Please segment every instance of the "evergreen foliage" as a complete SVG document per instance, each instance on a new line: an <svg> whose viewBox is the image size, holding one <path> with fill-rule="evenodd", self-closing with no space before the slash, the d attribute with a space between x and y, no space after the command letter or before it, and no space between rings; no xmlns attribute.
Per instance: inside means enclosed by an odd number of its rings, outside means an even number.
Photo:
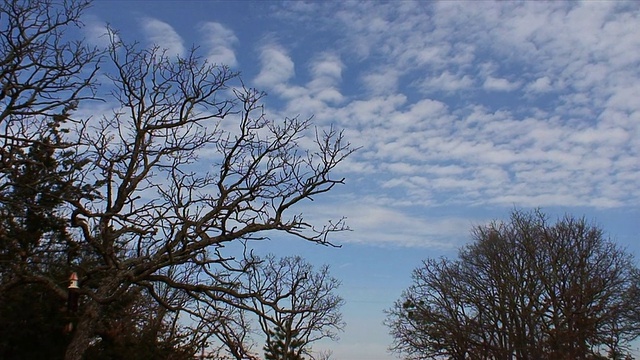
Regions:
<svg viewBox="0 0 640 360"><path fill-rule="evenodd" d="M275 330L269 331L268 340L264 348L265 354L265 360L305 360L301 354L303 350L303 346L305 345L304 341L297 338L297 331L290 329L285 329L281 327L277 327Z"/></svg>

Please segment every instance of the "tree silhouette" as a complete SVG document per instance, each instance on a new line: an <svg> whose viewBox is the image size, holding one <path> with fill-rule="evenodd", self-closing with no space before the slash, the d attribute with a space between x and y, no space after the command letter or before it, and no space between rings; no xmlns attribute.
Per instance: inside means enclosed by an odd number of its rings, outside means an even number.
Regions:
<svg viewBox="0 0 640 360"><path fill-rule="evenodd" d="M265 352L265 360L305 360L302 356L303 347L305 344L304 340L298 338L298 331L290 328L284 328L279 326L274 329L276 330L269 331L269 335L268 340L264 348ZM289 321L287 325L291 325Z"/></svg>
<svg viewBox="0 0 640 360"><path fill-rule="evenodd" d="M475 242L461 249L457 260L429 259L413 273L413 284L388 312L387 324L395 341L391 348L413 360L441 356L457 359L478 358L487 359L619 359L629 355L629 343L638 337L639 320L636 314L639 299L640 274L631 256L603 237L603 230L582 220L568 216L551 225L540 211L528 213L514 211L509 222L496 222L476 228L474 234Z"/></svg>
<svg viewBox="0 0 640 360"><path fill-rule="evenodd" d="M171 56L159 47L141 48L139 44L125 42L114 30L108 30L109 46L101 52L85 47L81 41L73 41L64 29L80 23L80 14L90 3L83 1L10 0L0 3L1 26L0 99L5 108L0 112L0 226L2 269L0 284L1 293L34 283L62 301L67 299L67 279L72 272L79 276L79 304L65 356L67 360L79 360L96 340L103 320L126 294L141 290L169 313L208 319L223 306L241 306L257 294L245 291L235 279L246 271L251 258L244 250L252 243L279 232L315 244L331 245L330 234L347 229L341 219L323 224L310 224L298 209L300 204L330 191L344 180L333 176L335 168L353 151L335 128L316 129L308 118L269 119L263 108L263 93L245 86L236 72L224 66L206 63L195 48L182 57ZM100 99L110 111L85 118L74 118L75 110L91 99ZM103 83L96 83L98 71ZM181 295L165 297L168 292Z"/></svg>

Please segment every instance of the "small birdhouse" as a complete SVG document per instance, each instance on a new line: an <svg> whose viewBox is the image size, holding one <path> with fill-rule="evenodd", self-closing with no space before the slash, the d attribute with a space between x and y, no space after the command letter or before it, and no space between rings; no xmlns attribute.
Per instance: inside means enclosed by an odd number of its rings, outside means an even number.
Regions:
<svg viewBox="0 0 640 360"><path fill-rule="evenodd" d="M79 289L78 282L78 277L76 272L72 272L69 279L69 284L68 289Z"/></svg>

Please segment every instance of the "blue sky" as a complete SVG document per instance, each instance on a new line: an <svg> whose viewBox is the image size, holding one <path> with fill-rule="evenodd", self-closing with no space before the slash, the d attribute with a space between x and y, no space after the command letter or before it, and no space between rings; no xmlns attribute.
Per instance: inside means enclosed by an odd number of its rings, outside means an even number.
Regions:
<svg viewBox="0 0 640 360"><path fill-rule="evenodd" d="M246 84L268 92L266 103L269 116L275 119L294 116L313 117L318 128L337 126L358 150L337 170L347 184L299 209L311 220L322 222L345 216L353 231L335 236L334 242L343 248L328 248L277 238L255 246L261 251L282 255L301 254L314 264L330 263L333 275L342 280L341 294L347 302L343 310L348 325L339 342L317 345L332 350L334 360L385 360L395 358L385 350L391 341L383 324L384 312L410 283L410 272L428 257L455 256L457 248L469 241L470 227L495 219L506 219L511 209L540 207L553 218L569 213L592 219L638 258L640 254L640 92L640 3L619 1L557 2L377 2L125 1L97 0L84 19L87 39L98 44L108 22L128 41L136 40L145 45L155 43L178 55L195 45L211 62L224 63L241 72Z"/></svg>

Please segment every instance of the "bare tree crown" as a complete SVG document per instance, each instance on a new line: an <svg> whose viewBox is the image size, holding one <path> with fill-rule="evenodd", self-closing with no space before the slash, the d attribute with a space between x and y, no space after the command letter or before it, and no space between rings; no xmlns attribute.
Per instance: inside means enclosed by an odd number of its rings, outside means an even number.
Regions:
<svg viewBox="0 0 640 360"><path fill-rule="evenodd" d="M182 57L169 56L161 47L144 48L124 41L112 29L108 30L109 47L103 50L92 49L65 35L69 26L80 25L80 15L89 4L85 1L11 0L0 4L0 47L3 51L0 62L0 139L2 220L8 259L2 273L2 289L22 283L37 283L48 287L61 298L66 298L65 282L51 275L52 264L78 274L81 286L78 292L84 301L66 358L78 359L87 348L103 310L133 289L145 289L163 308L198 315L197 304L237 306L240 300L258 296L258 290L239 287L234 274L242 274L250 266L243 253L225 253L225 245L263 239L274 234L286 234L312 243L331 245L330 234L347 229L342 219L324 224L310 224L298 209L301 203L331 190L344 180L333 176L335 168L353 151L339 130L314 128L311 119L289 118L274 120L267 115L263 103L265 94L244 85L238 73L225 66L206 63L195 48ZM36 202L44 198L49 202L37 205L36 213L57 225L35 229L27 221ZM30 233L28 245L8 229L20 228L21 234ZM10 214L15 209L26 209L24 214ZM96 112L84 117L96 103Z"/></svg>
<svg viewBox="0 0 640 360"><path fill-rule="evenodd" d="M413 359L441 356L457 359L477 358L518 359L604 358L619 359L629 355L629 344L640 335L637 307L640 282L639 272L631 257L603 236L602 230L581 219L568 216L551 225L540 211L528 213L514 211L509 222L496 222L473 229L474 242L461 249L458 260L430 259L414 272L412 285L388 313L387 323L394 338L393 350Z"/></svg>

